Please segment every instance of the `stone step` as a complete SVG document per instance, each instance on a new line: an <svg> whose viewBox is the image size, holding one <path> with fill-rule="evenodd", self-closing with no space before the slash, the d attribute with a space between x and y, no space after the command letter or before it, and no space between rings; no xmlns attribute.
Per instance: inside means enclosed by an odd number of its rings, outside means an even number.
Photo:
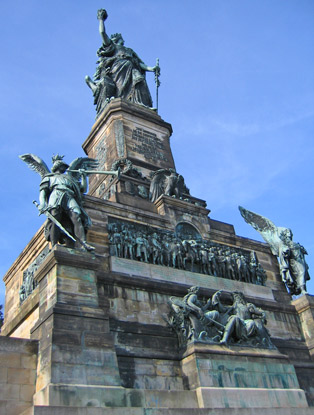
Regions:
<svg viewBox="0 0 314 415"><path fill-rule="evenodd" d="M20 415L314 415L314 408L243 408L184 408L139 408L123 407L117 408L75 407L59 407L36 406L23 411Z"/></svg>
<svg viewBox="0 0 314 415"><path fill-rule="evenodd" d="M150 408L166 408L177 409L179 414L179 409L217 408L307 408L308 404L303 389L297 389L238 388L204 387L200 387L193 390L164 390L142 389L131 389L120 387L73 385L50 384L44 389L38 392L34 395L33 406L51 405L60 407L67 406L70 408L113 408L117 410L120 408L143 408L148 410Z"/></svg>

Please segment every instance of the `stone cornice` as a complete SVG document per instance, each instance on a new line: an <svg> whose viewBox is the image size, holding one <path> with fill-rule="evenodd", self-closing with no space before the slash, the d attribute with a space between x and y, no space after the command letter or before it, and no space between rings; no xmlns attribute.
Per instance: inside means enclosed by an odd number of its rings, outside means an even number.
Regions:
<svg viewBox="0 0 314 415"><path fill-rule="evenodd" d="M286 361L290 359L288 356L281 353L275 349L268 349L237 346L235 345L231 346L211 345L209 348L208 344L200 343L196 342L189 345L181 357L185 358L189 358L190 356L203 354L210 355L217 354L217 355L242 356L245 358L248 357L262 358L281 359Z"/></svg>
<svg viewBox="0 0 314 415"><path fill-rule="evenodd" d="M154 202L157 208L159 208L163 205L165 205L169 206L173 209L179 210L183 211L188 214L190 213L194 214L207 216L210 212L210 210L201 206L196 205L186 201L176 198L168 196L167 196L163 194Z"/></svg>
<svg viewBox="0 0 314 415"><path fill-rule="evenodd" d="M312 309L314 312L314 296L307 294L304 295L291 302L291 304L295 306L296 309L299 314L310 309Z"/></svg>
<svg viewBox="0 0 314 415"><path fill-rule="evenodd" d="M100 210L104 213L109 216L120 218L130 218L127 220L138 222L145 224L149 223L152 219L160 222L161 224L169 226L169 220L162 216L153 212L148 211L144 211L138 208L130 206L127 206L127 211L125 205L119 203L101 199L93 196L86 195L84 198L84 207L91 210ZM129 217L130 213L134 214L134 219Z"/></svg>

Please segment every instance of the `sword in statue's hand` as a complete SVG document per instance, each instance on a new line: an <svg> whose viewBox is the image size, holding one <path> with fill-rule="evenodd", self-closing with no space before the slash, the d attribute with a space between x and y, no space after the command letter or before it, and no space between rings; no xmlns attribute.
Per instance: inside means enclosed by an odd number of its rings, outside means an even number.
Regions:
<svg viewBox="0 0 314 415"><path fill-rule="evenodd" d="M66 235L73 241L76 242L76 240L61 224L53 215L52 216L48 210L39 210L39 211L40 213L38 214L45 214L46 217L50 220ZM39 206L40 206L38 202L34 200L33 203L38 209L39 209Z"/></svg>

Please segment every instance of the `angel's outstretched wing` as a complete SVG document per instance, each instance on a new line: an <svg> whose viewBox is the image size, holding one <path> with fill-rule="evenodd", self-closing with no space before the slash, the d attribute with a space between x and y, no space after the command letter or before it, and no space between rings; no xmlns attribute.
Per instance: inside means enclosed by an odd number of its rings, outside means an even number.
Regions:
<svg viewBox="0 0 314 415"><path fill-rule="evenodd" d="M50 171L45 162L39 157L35 155L30 153L25 153L27 154L20 155L19 158L25 162L26 162L29 167L30 168L40 174L42 178L48 174L50 173Z"/></svg>
<svg viewBox="0 0 314 415"><path fill-rule="evenodd" d="M240 206L239 207L240 212L245 221L249 224L256 230L260 233L263 238L269 245L273 254L279 256L279 248L281 244L282 246L282 241L279 236L282 229L277 227L274 223L267 218L251 211L247 210Z"/></svg>
<svg viewBox="0 0 314 415"><path fill-rule="evenodd" d="M98 160L92 158L84 157L81 157L74 159L71 163L68 169L67 174L71 175L73 177L78 180L80 179L80 173L78 172L71 172L71 170L81 170L79 169L88 170L92 170L97 168L99 164Z"/></svg>

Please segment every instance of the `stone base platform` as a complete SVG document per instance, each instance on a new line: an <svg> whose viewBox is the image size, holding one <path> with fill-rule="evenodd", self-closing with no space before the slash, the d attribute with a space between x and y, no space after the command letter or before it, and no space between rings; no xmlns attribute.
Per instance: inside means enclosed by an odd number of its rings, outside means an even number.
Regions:
<svg viewBox="0 0 314 415"><path fill-rule="evenodd" d="M207 415L313 415L313 408L217 408L205 408L201 409L181 408L101 408L89 407L79 408L36 406L25 411L20 415L127 415Z"/></svg>
<svg viewBox="0 0 314 415"><path fill-rule="evenodd" d="M166 408L171 409L172 413L176 414L188 409L192 412L204 407L208 411L215 407L215 411L226 408L236 411L246 409L264 409L285 408L286 414L293 413L288 411L298 407L298 414L303 414L302 410L308 407L303 389L231 388L209 387L199 387L193 390L170 391L158 390L139 390L120 387L71 385L49 385L45 391L45 396L40 392L34 396L35 409L28 414L50 414L49 410L50 406L40 406L44 404L52 405L61 410L66 407L70 414L81 414L82 408L95 408L93 414L111 413L115 414L130 413L135 415L150 413L163 414L168 412L161 412ZM146 410L151 412L142 412Z"/></svg>

